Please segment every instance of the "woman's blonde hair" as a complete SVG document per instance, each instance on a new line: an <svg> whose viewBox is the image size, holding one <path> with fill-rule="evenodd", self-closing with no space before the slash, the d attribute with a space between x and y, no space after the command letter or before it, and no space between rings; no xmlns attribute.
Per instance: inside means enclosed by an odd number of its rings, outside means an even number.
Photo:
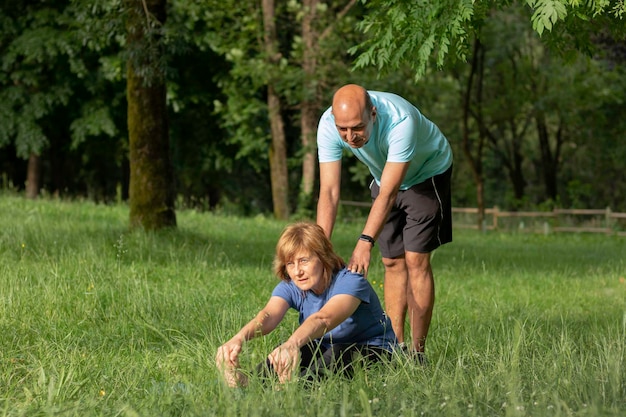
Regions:
<svg viewBox="0 0 626 417"><path fill-rule="evenodd" d="M325 289L329 286L332 276L340 270L345 264L342 258L335 253L331 242L326 236L323 230L319 225L308 222L297 222L286 227L283 231L277 243L273 265L273 269L275 274L278 278L287 282L291 280L286 269L286 263L294 260L295 255L301 251L306 251L313 255L317 256L323 264L324 272L322 280Z"/></svg>

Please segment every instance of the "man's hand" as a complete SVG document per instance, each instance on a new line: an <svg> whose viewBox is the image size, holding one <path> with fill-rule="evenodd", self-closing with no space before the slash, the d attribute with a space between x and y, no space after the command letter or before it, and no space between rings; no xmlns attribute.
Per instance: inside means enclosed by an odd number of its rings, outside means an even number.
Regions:
<svg viewBox="0 0 626 417"><path fill-rule="evenodd" d="M347 267L352 273L362 274L366 279L368 271L370 262L372 245L371 243L363 240L358 240Z"/></svg>

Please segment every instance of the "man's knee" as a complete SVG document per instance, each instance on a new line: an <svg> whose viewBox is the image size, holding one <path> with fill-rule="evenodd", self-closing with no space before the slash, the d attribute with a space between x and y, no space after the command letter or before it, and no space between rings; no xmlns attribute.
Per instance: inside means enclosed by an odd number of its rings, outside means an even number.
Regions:
<svg viewBox="0 0 626 417"><path fill-rule="evenodd" d="M407 252L406 258L405 262L408 270L413 273L421 275L424 274L431 274L430 253L425 253Z"/></svg>
<svg viewBox="0 0 626 417"><path fill-rule="evenodd" d="M405 258L403 255L402 257L394 258L387 258L383 257L382 262L384 266L387 271L394 271L398 272L404 270L406 270L406 265Z"/></svg>

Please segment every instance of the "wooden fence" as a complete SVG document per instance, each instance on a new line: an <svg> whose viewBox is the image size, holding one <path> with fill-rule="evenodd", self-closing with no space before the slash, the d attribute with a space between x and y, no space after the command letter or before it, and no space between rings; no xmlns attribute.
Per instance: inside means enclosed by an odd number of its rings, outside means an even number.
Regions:
<svg viewBox="0 0 626 417"><path fill-rule="evenodd" d="M482 229L489 230L496 230L502 227L502 219L518 219L518 228L524 228L525 220L535 220L531 231L538 231L536 225L539 220L542 233L575 232L614 234L626 237L626 232L621 230L620 221L626 221L626 213L613 212L610 208L604 209L555 209L551 211L503 211L496 207L485 209L485 223ZM478 208L453 208L453 213L460 214L469 214L478 216ZM456 222L456 227L478 229L477 221L473 224Z"/></svg>
<svg viewBox="0 0 626 417"><path fill-rule="evenodd" d="M613 212L610 208L602 209L555 209L551 211L503 211L496 207L485 209L485 218L481 230L495 230L502 229L509 230L513 228L524 231L548 233L571 232L600 233L611 235L626 236L626 213ZM478 214L478 208L465 208L453 207L454 226L460 228L479 229L477 218ZM359 207L368 207L372 204L368 202L346 201L341 200L340 205Z"/></svg>

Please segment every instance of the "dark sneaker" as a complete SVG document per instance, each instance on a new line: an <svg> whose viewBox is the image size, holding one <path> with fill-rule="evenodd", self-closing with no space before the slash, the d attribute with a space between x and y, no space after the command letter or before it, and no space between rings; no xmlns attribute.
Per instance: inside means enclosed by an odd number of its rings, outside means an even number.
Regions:
<svg viewBox="0 0 626 417"><path fill-rule="evenodd" d="M397 344L396 351L403 356L416 361L420 365L424 367L428 366L429 362L424 352L418 352L414 350L403 342Z"/></svg>
<svg viewBox="0 0 626 417"><path fill-rule="evenodd" d="M424 352L414 352L416 356L417 360L422 367L427 367L429 364L429 362Z"/></svg>

